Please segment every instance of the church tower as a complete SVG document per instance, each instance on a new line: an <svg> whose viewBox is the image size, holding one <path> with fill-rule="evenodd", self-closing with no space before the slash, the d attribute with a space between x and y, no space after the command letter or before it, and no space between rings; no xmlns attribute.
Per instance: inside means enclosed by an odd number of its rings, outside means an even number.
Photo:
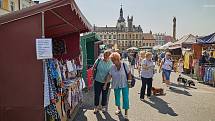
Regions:
<svg viewBox="0 0 215 121"><path fill-rule="evenodd" d="M130 19L129 15L127 19L128 23L128 31L131 32L133 31L133 17L132 15Z"/></svg>
<svg viewBox="0 0 215 121"><path fill-rule="evenodd" d="M117 22L117 28L122 30L122 29L126 27L126 25L125 20L123 16L123 11L122 6L121 4L120 15L120 16Z"/></svg>
<svg viewBox="0 0 215 121"><path fill-rule="evenodd" d="M173 37L175 41L176 39L176 17L174 17L173 20Z"/></svg>

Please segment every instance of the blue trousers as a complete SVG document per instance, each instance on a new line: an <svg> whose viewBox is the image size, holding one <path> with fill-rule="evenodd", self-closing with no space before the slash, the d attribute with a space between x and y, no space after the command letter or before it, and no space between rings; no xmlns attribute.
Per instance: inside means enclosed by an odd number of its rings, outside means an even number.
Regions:
<svg viewBox="0 0 215 121"><path fill-rule="evenodd" d="M123 109L127 110L128 108L129 110L129 88L127 87L123 88L120 88L114 89L115 99L115 105L120 107L121 101L120 102L121 97L121 93L122 91L123 103Z"/></svg>

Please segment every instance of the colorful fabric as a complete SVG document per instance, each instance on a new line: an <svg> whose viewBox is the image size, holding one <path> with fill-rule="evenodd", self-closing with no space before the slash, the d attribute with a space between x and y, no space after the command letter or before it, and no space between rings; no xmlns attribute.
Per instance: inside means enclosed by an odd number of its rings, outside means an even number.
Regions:
<svg viewBox="0 0 215 121"><path fill-rule="evenodd" d="M120 107L121 105L121 100L120 102L121 98L121 93L122 91L123 103L123 109L127 109L125 110L129 109L129 88L127 87L123 88L118 88L114 89L115 101L115 105Z"/></svg>
<svg viewBox="0 0 215 121"><path fill-rule="evenodd" d="M185 53L184 58L184 68L186 69L190 69L190 65L189 67L190 61L190 57L188 53Z"/></svg>
<svg viewBox="0 0 215 121"><path fill-rule="evenodd" d="M61 121L60 117L57 111L56 105L52 104L48 105L45 109L46 113L50 116L56 120L54 121Z"/></svg>

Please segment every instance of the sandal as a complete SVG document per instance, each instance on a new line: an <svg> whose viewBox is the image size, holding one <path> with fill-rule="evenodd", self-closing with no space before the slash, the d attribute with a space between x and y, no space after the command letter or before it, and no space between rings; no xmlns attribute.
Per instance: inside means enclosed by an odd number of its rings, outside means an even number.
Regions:
<svg viewBox="0 0 215 121"><path fill-rule="evenodd" d="M125 115L125 117L124 115L125 121L129 121L128 116L129 115Z"/></svg>
<svg viewBox="0 0 215 121"><path fill-rule="evenodd" d="M121 112L121 110L118 110L114 113L117 115L119 115Z"/></svg>
<svg viewBox="0 0 215 121"><path fill-rule="evenodd" d="M94 114L98 113L99 109L98 111L98 108L95 108L94 110Z"/></svg>

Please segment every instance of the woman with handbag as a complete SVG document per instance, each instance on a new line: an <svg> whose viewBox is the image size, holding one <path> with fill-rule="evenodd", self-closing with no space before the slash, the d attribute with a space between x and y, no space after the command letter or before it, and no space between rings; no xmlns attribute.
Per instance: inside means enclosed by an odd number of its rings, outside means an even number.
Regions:
<svg viewBox="0 0 215 121"><path fill-rule="evenodd" d="M110 57L114 65L111 68L105 84L104 86L104 90L106 90L109 82L110 82L110 81L112 77L112 83L111 83L112 89L114 89L115 100L115 104L117 107L116 115L120 114L121 112L121 103L120 99L121 97L121 93L122 91L123 103L123 109L125 109L125 119L128 120L128 116L129 102L129 86L128 79L130 80L132 78L128 67L127 64L126 64L121 61L120 62L120 57L119 53L115 52L113 53L112 53Z"/></svg>
<svg viewBox="0 0 215 121"><path fill-rule="evenodd" d="M112 66L112 63L110 59L109 58L110 54L111 56L111 51L105 51L104 54L104 58L101 58L97 59L95 63L94 62L93 70L94 80L93 78L94 82L94 102L95 106L94 113L96 113L99 111L100 97L101 93L102 95L102 100L101 104L102 106L102 110L103 112L106 111L107 99L107 97L109 89L110 83L107 83L106 85L107 89L105 90L103 90L103 87L105 83L106 78L109 73L110 70Z"/></svg>
<svg viewBox="0 0 215 121"><path fill-rule="evenodd" d="M141 73L142 85L140 93L140 100L143 101L144 99L146 87L147 84L147 97L150 97L151 95L152 82L153 78L155 65L154 64L152 60L152 54L151 52L147 52L145 55L145 60L144 58L141 64L143 66L141 66L142 68Z"/></svg>

